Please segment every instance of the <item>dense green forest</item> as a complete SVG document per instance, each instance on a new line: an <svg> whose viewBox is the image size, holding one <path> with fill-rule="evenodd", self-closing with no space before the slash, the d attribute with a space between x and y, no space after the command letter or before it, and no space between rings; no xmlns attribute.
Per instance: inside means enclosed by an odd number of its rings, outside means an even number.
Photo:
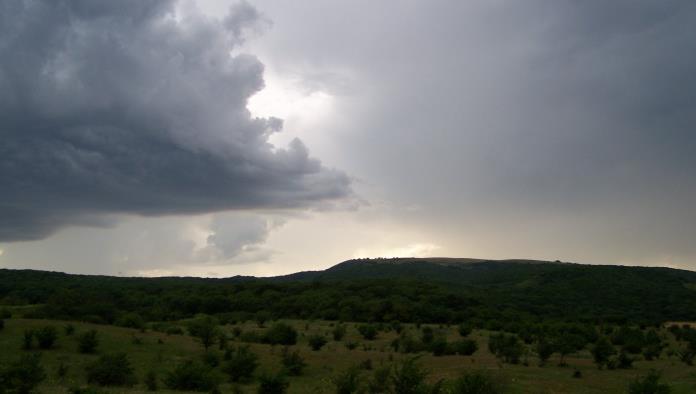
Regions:
<svg viewBox="0 0 696 394"><path fill-rule="evenodd" d="M450 259L378 259L346 261L327 270L267 278L239 277L220 279L190 278L134 278L80 275L28 270L0 270L0 347L11 351L0 353L0 393L31 392L89 393L158 391L169 392L345 393L482 393L694 393L696 376L692 371L696 352L696 331L690 322L696 320L696 273L664 268L581 265L557 262Z"/></svg>
<svg viewBox="0 0 696 394"><path fill-rule="evenodd" d="M389 322L456 323L467 321L480 328L514 330L522 322L537 323L550 320L563 322L655 324L667 321L696 320L696 272L663 268L606 266L527 261L492 261L445 259L377 259L347 261L324 271L308 272L273 278L238 277L222 279L187 278L133 278L77 275L27 270L0 270L0 303L7 305L41 305L31 310L30 317L80 320L97 323L118 324L131 320L146 321L178 320L202 313L214 315L223 321L245 320L259 317L270 319L286 318L338 320L364 322Z"/></svg>

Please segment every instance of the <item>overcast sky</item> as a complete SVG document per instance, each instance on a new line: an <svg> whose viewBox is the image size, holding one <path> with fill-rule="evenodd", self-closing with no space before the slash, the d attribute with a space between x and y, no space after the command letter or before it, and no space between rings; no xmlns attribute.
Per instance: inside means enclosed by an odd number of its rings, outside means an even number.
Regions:
<svg viewBox="0 0 696 394"><path fill-rule="evenodd" d="M351 1L299 0L226 1L9 1L0 2L0 267L45 269L81 273L132 275L272 275L327 267L352 257L433 256L546 259L591 263L671 266L696 270L696 3L692 1L591 0Z"/></svg>

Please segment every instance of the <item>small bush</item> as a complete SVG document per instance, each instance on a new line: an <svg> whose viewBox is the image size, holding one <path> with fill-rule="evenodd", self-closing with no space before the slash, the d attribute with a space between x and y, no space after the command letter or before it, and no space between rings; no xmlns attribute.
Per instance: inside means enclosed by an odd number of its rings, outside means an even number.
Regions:
<svg viewBox="0 0 696 394"><path fill-rule="evenodd" d="M295 345L297 342L297 331L291 326L285 323L280 322L274 324L268 329L263 338L265 343L276 345L276 344L283 345Z"/></svg>
<svg viewBox="0 0 696 394"><path fill-rule="evenodd" d="M52 348L54 344L58 337L58 333L55 327L51 326L45 326L35 331L34 335L36 337L39 348L44 350Z"/></svg>
<svg viewBox="0 0 696 394"><path fill-rule="evenodd" d="M395 393L404 394L411 394L422 393L428 391L428 385L426 384L427 372L418 364L416 356L405 360L396 365L391 376L391 383Z"/></svg>
<svg viewBox="0 0 696 394"><path fill-rule="evenodd" d="M373 375L370 379L367 384L367 393L390 393L391 372L391 368L385 366L374 370Z"/></svg>
<svg viewBox="0 0 696 394"><path fill-rule="evenodd" d="M460 323L458 327L458 332L461 337L466 337L470 335L472 331L473 330L471 325L466 323Z"/></svg>
<svg viewBox="0 0 696 394"><path fill-rule="evenodd" d="M136 380L133 369L125 353L117 353L113 354L106 354L101 356L93 363L87 366L87 380L90 384L94 383L103 386L131 386L135 384Z"/></svg>
<svg viewBox="0 0 696 394"><path fill-rule="evenodd" d="M126 313L121 316L116 320L115 325L128 328L141 329L145 326L144 322L141 316L136 313Z"/></svg>
<svg viewBox="0 0 696 394"><path fill-rule="evenodd" d="M75 327L71 324L66 324L68 325L64 326L64 332L66 336L71 336L73 335L75 331Z"/></svg>
<svg viewBox="0 0 696 394"><path fill-rule="evenodd" d="M370 324L363 324L365 325L360 325L358 328L359 333L362 335L365 340L372 340L376 339L378 332L377 328L374 325Z"/></svg>
<svg viewBox="0 0 696 394"><path fill-rule="evenodd" d="M289 348L285 347L282 352L281 359L284 369L287 374L291 376L300 376L303 370L306 366L306 364L301 356L297 350L290 352Z"/></svg>
<svg viewBox="0 0 696 394"><path fill-rule="evenodd" d="M661 382L661 377L659 373L653 370L647 376L637 377L634 381L629 384L628 391L629 394L670 394L672 391L669 385Z"/></svg>
<svg viewBox="0 0 696 394"><path fill-rule="evenodd" d="M56 372L57 377L60 379L64 378L67 374L68 370L68 366L62 362L58 365Z"/></svg>
<svg viewBox="0 0 696 394"><path fill-rule="evenodd" d="M429 347L434 356L441 356L445 355L448 351L448 344L446 340L443 336L439 336L434 339L429 343Z"/></svg>
<svg viewBox="0 0 696 394"><path fill-rule="evenodd" d="M498 394L502 392L497 383L488 375L482 372L466 372L454 382L454 386L452 394Z"/></svg>
<svg viewBox="0 0 696 394"><path fill-rule="evenodd" d="M258 366L258 357L250 350L248 346L240 346L235 349L228 349L225 356L226 361L222 369L229 377L232 382L236 382L249 380Z"/></svg>
<svg viewBox="0 0 696 394"><path fill-rule="evenodd" d="M313 351L319 351L327 342L326 338L322 335L317 334L313 335L308 338L308 342Z"/></svg>
<svg viewBox="0 0 696 394"><path fill-rule="evenodd" d="M352 367L337 375L332 381L336 389L336 394L351 394L357 392L360 384L359 373L359 369L355 367Z"/></svg>
<svg viewBox="0 0 696 394"><path fill-rule="evenodd" d="M23 332L23 336L22 347L23 350L29 350L33 348L33 344L34 336L35 336L34 331L29 329L25 329Z"/></svg>
<svg viewBox="0 0 696 394"><path fill-rule="evenodd" d="M354 350L358 345L357 343L352 341L349 341L345 343L346 348L349 350Z"/></svg>
<svg viewBox="0 0 696 394"><path fill-rule="evenodd" d="M207 365L214 368L218 366L220 363L220 358L218 354L214 352L205 352L201 357L202 362Z"/></svg>
<svg viewBox="0 0 696 394"><path fill-rule="evenodd" d="M148 391L157 391L158 389L158 381L156 372L152 370L151 370L146 373L146 374L144 378L144 382L146 387Z"/></svg>
<svg viewBox="0 0 696 394"><path fill-rule="evenodd" d="M184 333L183 329L182 328L177 326L172 326L174 327L168 327L165 332L168 335L183 335Z"/></svg>
<svg viewBox="0 0 696 394"><path fill-rule="evenodd" d="M283 394L287 392L289 386L289 382L282 373L274 375L263 375L259 377L259 385L257 393L260 394Z"/></svg>
<svg viewBox="0 0 696 394"><path fill-rule="evenodd" d="M346 326L342 324L337 324L332 331L332 333L334 341L341 341L344 337L345 336L347 331Z"/></svg>
<svg viewBox="0 0 696 394"><path fill-rule="evenodd" d="M475 353L478 349L478 345L476 341L472 339L462 339L464 340L457 341L452 343L453 352L457 354L465 356L469 356Z"/></svg>
<svg viewBox="0 0 696 394"><path fill-rule="evenodd" d="M421 341L425 344L430 344L435 338L434 331L432 327L426 326L422 328L421 339Z"/></svg>
<svg viewBox="0 0 696 394"><path fill-rule="evenodd" d="M191 360L186 360L178 365L172 370L167 373L164 380L165 385L170 389L174 390L189 391L196 391L203 392L217 390L219 384L221 380L212 368L201 363L197 363Z"/></svg>
<svg viewBox="0 0 696 394"><path fill-rule="evenodd" d="M31 393L39 383L43 381L46 377L45 372L40 363L40 354L23 355L18 361L12 363L0 370L0 392L19 393Z"/></svg>
<svg viewBox="0 0 696 394"><path fill-rule="evenodd" d="M92 330L87 331L78 336L78 352L85 354L91 354L95 353L99 343L97 336L97 331L92 329Z"/></svg>
<svg viewBox="0 0 696 394"><path fill-rule="evenodd" d="M9 309L5 308L0 308L0 320L4 319L8 319L12 318L12 313Z"/></svg>

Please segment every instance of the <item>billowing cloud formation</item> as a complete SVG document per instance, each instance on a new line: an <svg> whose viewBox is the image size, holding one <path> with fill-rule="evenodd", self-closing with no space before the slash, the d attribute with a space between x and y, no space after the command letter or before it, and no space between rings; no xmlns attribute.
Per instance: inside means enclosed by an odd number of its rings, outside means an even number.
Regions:
<svg viewBox="0 0 696 394"><path fill-rule="evenodd" d="M235 209L305 207L324 200L346 197L350 192L350 181L344 173L323 167L318 160L310 158L302 141L294 140L287 149L274 149L267 137L282 126L280 119L252 117L246 107L248 98L263 87L263 65L253 56L232 53L242 44L245 30L253 27L261 15L246 3L234 6L223 20L211 19L194 11L178 13L174 1L15 1L0 3L0 189L0 241L40 239L67 225L98 224L111 214L162 215L196 213Z"/></svg>

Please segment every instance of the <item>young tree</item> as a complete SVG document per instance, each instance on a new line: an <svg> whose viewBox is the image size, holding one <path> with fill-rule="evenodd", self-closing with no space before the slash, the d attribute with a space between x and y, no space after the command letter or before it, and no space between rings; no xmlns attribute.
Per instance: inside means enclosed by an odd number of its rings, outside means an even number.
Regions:
<svg viewBox="0 0 696 394"><path fill-rule="evenodd" d="M617 354L615 349L606 337L600 337L594 345L591 350L594 360L597 365L599 369L602 369L607 363L612 355Z"/></svg>
<svg viewBox="0 0 696 394"><path fill-rule="evenodd" d="M91 354L95 353L98 345L97 331L92 329L92 330L87 331L78 336L78 352L85 354Z"/></svg>
<svg viewBox="0 0 696 394"><path fill-rule="evenodd" d="M346 326L342 324L337 324L334 328L332 332L333 338L336 342L342 340L346 333Z"/></svg>
<svg viewBox="0 0 696 394"><path fill-rule="evenodd" d="M58 335L56 328L52 326L46 326L37 330L34 334L37 340L39 348L44 350L52 348L54 344L57 339Z"/></svg>
<svg viewBox="0 0 696 394"><path fill-rule="evenodd" d="M36 386L46 378L46 374L40 363L40 354L30 354L22 356L19 360L14 362L0 370L0 393L4 392L13 393L19 393L24 394L33 392Z"/></svg>
<svg viewBox="0 0 696 394"><path fill-rule="evenodd" d="M266 332L263 338L264 342L275 345L277 344L282 345L295 345L297 341L298 332L291 326L285 323L279 322L272 325Z"/></svg>
<svg viewBox="0 0 696 394"><path fill-rule="evenodd" d="M303 370L306 366L304 359L300 356L299 351L296 350L291 353L288 347L284 347L282 351L281 358L282 363L285 371L288 375L293 376L300 376Z"/></svg>
<svg viewBox="0 0 696 394"><path fill-rule="evenodd" d="M322 335L317 334L310 336L308 339L308 343L312 349L312 350L317 351L319 351L327 342L326 338Z"/></svg>
<svg viewBox="0 0 696 394"><path fill-rule="evenodd" d="M540 366L545 365L547 361L554 352L554 348L551 342L548 341L543 337L539 339L536 345L536 351L539 358L539 362Z"/></svg>
<svg viewBox="0 0 696 394"><path fill-rule="evenodd" d="M201 343L206 351L213 345L215 341L219 336L218 323L216 319L210 316L205 316L198 318L189 323L188 328L190 335L196 337Z"/></svg>
<svg viewBox="0 0 696 394"><path fill-rule="evenodd" d="M652 369L648 375L636 378L629 386L628 391L629 394L670 394L672 391L669 385L662 383L660 374Z"/></svg>
<svg viewBox="0 0 696 394"><path fill-rule="evenodd" d="M259 386L257 392L259 394L283 394L287 392L289 386L289 382L282 373L271 375L265 374L259 377Z"/></svg>
<svg viewBox="0 0 696 394"><path fill-rule="evenodd" d="M117 353L115 354L107 354L103 355L93 363L87 366L87 379L88 383L95 383L102 386L131 386L135 384L137 380L134 374L134 370L130 363L129 359L125 353Z"/></svg>
<svg viewBox="0 0 696 394"><path fill-rule="evenodd" d="M229 377L232 382L246 381L250 379L258 366L258 356L252 352L248 346L240 346L235 349L228 349L228 350L225 356L226 361L222 369Z"/></svg>

